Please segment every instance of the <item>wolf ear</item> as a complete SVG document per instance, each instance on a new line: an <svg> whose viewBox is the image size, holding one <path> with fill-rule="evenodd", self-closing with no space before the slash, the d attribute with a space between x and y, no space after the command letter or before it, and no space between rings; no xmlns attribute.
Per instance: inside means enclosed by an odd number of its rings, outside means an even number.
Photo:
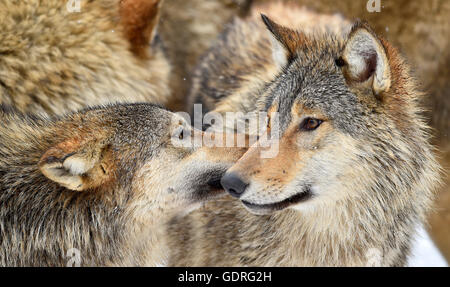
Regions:
<svg viewBox="0 0 450 287"><path fill-rule="evenodd" d="M159 21L160 11L161 4L164 0L120 0L120 12L121 22L126 37L130 43L132 52L137 56L143 58L148 57L148 48L156 33L156 28Z"/></svg>
<svg viewBox="0 0 450 287"><path fill-rule="evenodd" d="M112 177L112 156L109 147L104 142L96 140L80 143L80 138L71 138L50 149L42 156L38 165L41 171L46 177L55 182L68 189L76 191L81 191L97 187L106 182Z"/></svg>
<svg viewBox="0 0 450 287"><path fill-rule="evenodd" d="M303 35L299 32L282 26L276 23L269 18L265 15L261 14L262 19L264 23L268 29L271 33L271 37L273 50L272 52L274 61L277 65L281 67L286 65L295 55L297 48L303 43L304 39Z"/></svg>
<svg viewBox="0 0 450 287"><path fill-rule="evenodd" d="M385 49L381 42L371 29L365 23L357 22L353 27L350 33L341 58L338 62L343 66L344 75L349 83L357 83L369 85L377 96L389 90L391 85L391 75L389 63Z"/></svg>

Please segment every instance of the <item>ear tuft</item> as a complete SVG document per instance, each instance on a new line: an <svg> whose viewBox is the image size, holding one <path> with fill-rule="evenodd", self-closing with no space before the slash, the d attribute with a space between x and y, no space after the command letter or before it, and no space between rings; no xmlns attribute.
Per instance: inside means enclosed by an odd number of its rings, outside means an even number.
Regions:
<svg viewBox="0 0 450 287"><path fill-rule="evenodd" d="M297 31L287 28L276 23L264 14L261 14L262 21L263 21L267 28L271 33L272 37L273 55L274 61L280 66L284 66L295 57L296 51L304 41L304 35Z"/></svg>
<svg viewBox="0 0 450 287"><path fill-rule="evenodd" d="M71 169L67 167L66 161L70 161L70 157L65 160L58 159L53 156L46 157L46 155L44 155L39 163L39 167L42 173L48 178L53 181L70 190L79 191L83 190L83 176L82 178L83 171L79 170L75 174Z"/></svg>
<svg viewBox="0 0 450 287"><path fill-rule="evenodd" d="M74 155L64 160L63 165L63 166L70 174L77 175L82 175L89 171L94 165L93 161L90 161L83 157L79 157L79 156Z"/></svg>
<svg viewBox="0 0 450 287"><path fill-rule="evenodd" d="M349 83L367 83L371 85L375 95L378 95L389 90L391 85L391 76L389 63L385 49L381 42L368 25L362 22L356 22L350 33L342 55L342 61L338 62L344 66L344 73Z"/></svg>
<svg viewBox="0 0 450 287"><path fill-rule="evenodd" d="M90 188L96 187L107 181L108 177L105 166L109 166L107 162L112 160L105 155L104 145L100 142L94 140L83 144L72 144L78 140L68 140L48 150L42 157L38 165L42 173L51 180L70 190L79 191L86 190ZM105 171L100 173L101 169Z"/></svg>

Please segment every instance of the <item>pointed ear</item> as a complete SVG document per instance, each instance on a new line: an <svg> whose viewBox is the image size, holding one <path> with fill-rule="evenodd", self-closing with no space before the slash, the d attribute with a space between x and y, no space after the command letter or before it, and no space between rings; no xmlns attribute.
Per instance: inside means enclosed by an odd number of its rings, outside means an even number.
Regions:
<svg viewBox="0 0 450 287"><path fill-rule="evenodd" d="M55 182L68 189L76 191L81 191L97 187L107 182L112 178L113 170L113 165L112 154L108 145L101 141L95 140L91 140L87 142L81 142L79 138L71 138L50 149L42 156L38 165L41 171L46 177Z"/></svg>
<svg viewBox="0 0 450 287"><path fill-rule="evenodd" d="M264 23L270 32L272 36L273 56L275 62L279 66L285 66L295 55L297 48L303 43L304 39L304 35L298 31L293 30L282 26L276 23L269 18L263 14L261 14L262 19Z"/></svg>
<svg viewBox="0 0 450 287"><path fill-rule="evenodd" d="M380 95L381 93L389 91L391 84L391 75L389 63L385 49L380 40L366 23L357 22L353 27L350 33L342 55L341 62L346 79L349 84L356 83L368 85L373 89L375 95Z"/></svg>
<svg viewBox="0 0 450 287"><path fill-rule="evenodd" d="M156 33L156 28L159 21L160 7L163 0L120 0L120 11L121 23L123 26L125 35L130 43L132 52L138 57L145 58L149 56L148 48Z"/></svg>

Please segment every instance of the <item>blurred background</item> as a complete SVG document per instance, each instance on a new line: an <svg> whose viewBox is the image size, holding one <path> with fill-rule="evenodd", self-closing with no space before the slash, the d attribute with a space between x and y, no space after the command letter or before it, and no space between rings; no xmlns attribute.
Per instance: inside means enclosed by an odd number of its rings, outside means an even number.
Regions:
<svg viewBox="0 0 450 287"><path fill-rule="evenodd" d="M450 55L449 43L450 35L450 0L430 0L426 1L414 0L349 0L345 1L325 0L299 0L295 1L279 1L299 4L317 12L329 14L339 14L350 20L361 19L368 21L375 31L396 46L407 58L426 96L423 104L426 108L426 115L433 129L433 142L443 168L443 184L437 195L434 212L429 215L429 225L419 229L410 266L445 266L450 260L450 136L450 81L449 77ZM200 55L207 50L219 34L234 17L245 17L268 0L165 0L159 30L166 44L167 51L174 68L171 78L175 93L169 107L174 110L183 110L184 100L190 85L190 76Z"/></svg>

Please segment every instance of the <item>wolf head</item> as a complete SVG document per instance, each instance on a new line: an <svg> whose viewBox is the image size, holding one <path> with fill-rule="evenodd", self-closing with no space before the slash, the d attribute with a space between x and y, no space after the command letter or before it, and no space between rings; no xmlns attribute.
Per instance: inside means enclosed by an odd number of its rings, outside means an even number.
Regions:
<svg viewBox="0 0 450 287"><path fill-rule="evenodd" d="M202 131L196 131L180 116L158 107L148 104L131 104L89 109L57 120L20 118L6 114L1 117L5 124L2 130L2 141L0 149L3 158L0 163L0 170L12 174L21 174L18 180L17 176L3 177L0 182L2 189L14 189L24 197L35 198L28 203L36 205L40 198L56 197L56 202L83 202L83 199L90 199L86 203L103 202L104 208L111 205L146 218L151 211L183 211L221 192L220 179L224 173L244 152L245 148L224 148L177 144L178 140L188 141L196 135L203 136Z"/></svg>
<svg viewBox="0 0 450 287"><path fill-rule="evenodd" d="M115 102L149 102L165 104L169 98L168 80L170 66L163 52L161 39L157 33L157 24L162 0L105 0L87 1L81 0L15 1L7 0L0 3L0 81L0 103L13 105L23 112L46 112L52 114L64 114L68 111L75 111L89 106Z"/></svg>
<svg viewBox="0 0 450 287"><path fill-rule="evenodd" d="M329 206L356 200L382 203L376 206L382 210L382 205L390 199L399 202L409 202L413 197L426 206L437 177L437 166L428 141L428 136L418 103L418 93L402 59L388 43L375 35L366 23L357 22L345 37L322 34L307 34L278 25L265 16L261 16L272 36L274 62L280 67L277 76L263 88L258 97L259 103L269 115L267 130L276 129L277 138L260 139L227 173L222 180L222 184L231 195L238 197L251 212L263 214L290 207L305 210L319 206ZM268 159L261 156L268 144L261 141L266 141L277 147L277 153Z"/></svg>

